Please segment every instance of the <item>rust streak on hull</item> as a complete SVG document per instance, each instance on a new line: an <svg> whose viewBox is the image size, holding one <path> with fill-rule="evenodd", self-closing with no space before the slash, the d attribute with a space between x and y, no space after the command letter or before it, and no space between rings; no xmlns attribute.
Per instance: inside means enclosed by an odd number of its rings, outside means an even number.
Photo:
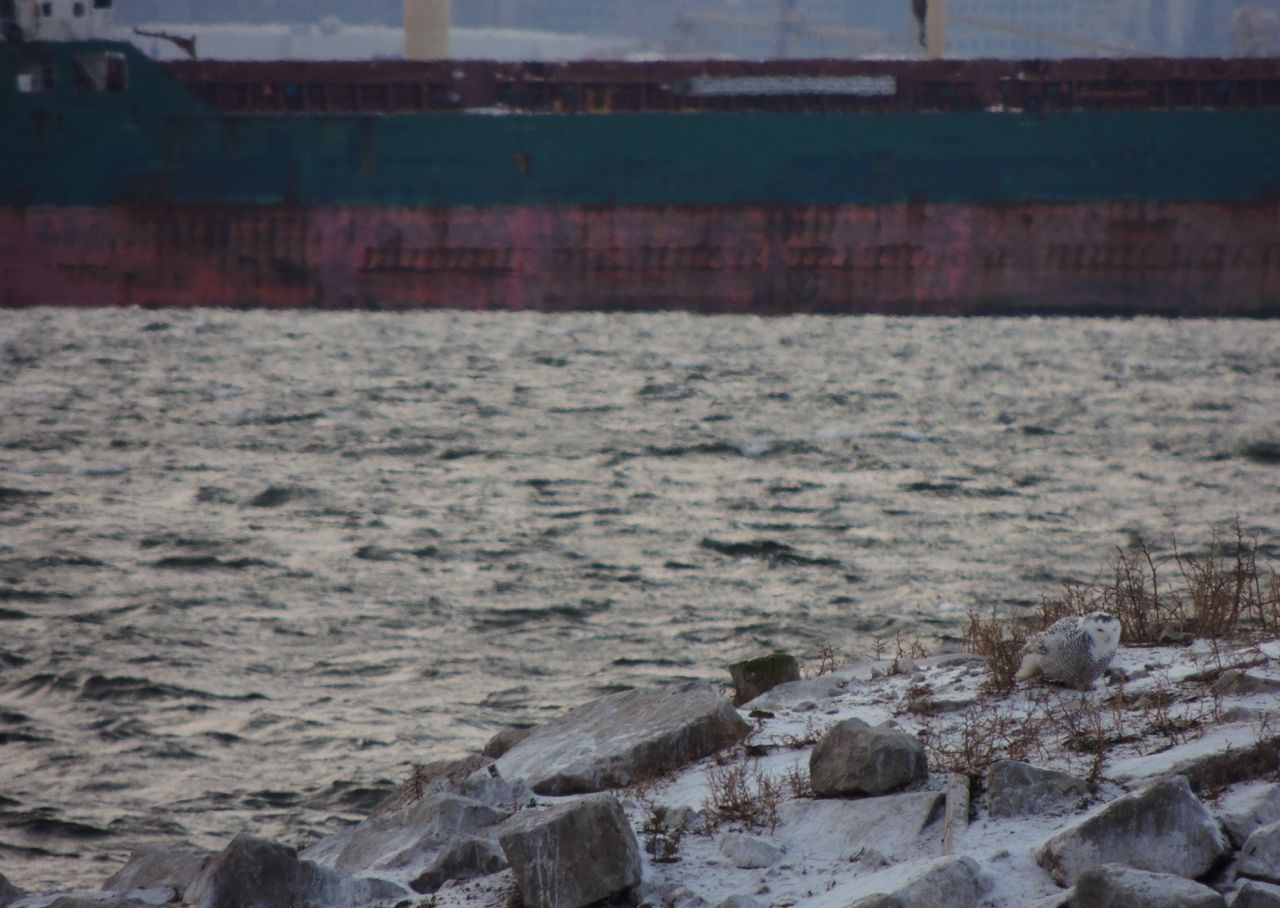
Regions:
<svg viewBox="0 0 1280 908"><path fill-rule="evenodd" d="M805 205L448 208L203 206L8 209L0 211L0 249L6 250L0 275L0 305L218 306L608 310L689 309L702 312L975 314L1040 313L1280 316L1280 202L1249 203L1110 202L1104 203Z"/></svg>

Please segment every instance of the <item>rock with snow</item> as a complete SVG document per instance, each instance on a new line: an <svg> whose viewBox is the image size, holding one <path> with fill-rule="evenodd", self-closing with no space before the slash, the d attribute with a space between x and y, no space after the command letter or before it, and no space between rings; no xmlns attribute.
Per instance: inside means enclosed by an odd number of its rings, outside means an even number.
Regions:
<svg viewBox="0 0 1280 908"><path fill-rule="evenodd" d="M991 816L1000 818L1043 814L1075 804L1088 795L1088 786L1083 780L1064 772L1039 768L1023 762L1007 760L993 764L986 775L988 812Z"/></svg>
<svg viewBox="0 0 1280 908"><path fill-rule="evenodd" d="M639 845L619 802L612 795L598 794L550 806L522 810L503 823L498 831L499 842L515 874L525 908L581 908L634 887L641 879L641 857Z"/></svg>
<svg viewBox="0 0 1280 908"><path fill-rule="evenodd" d="M416 892L425 894L435 892L446 882L452 880L466 880L499 872L507 867L505 856L495 839L464 835L452 839L438 851L428 867L410 883L410 887Z"/></svg>
<svg viewBox="0 0 1280 908"><path fill-rule="evenodd" d="M13 902L24 897L26 895L25 891L14 885L2 874L0 874L0 908L3 908Z"/></svg>
<svg viewBox="0 0 1280 908"><path fill-rule="evenodd" d="M1228 901L1230 908L1280 908L1280 886L1276 886L1251 880L1246 880L1237 888Z"/></svg>
<svg viewBox="0 0 1280 908"><path fill-rule="evenodd" d="M1222 895L1204 885L1177 875L1144 871L1121 864L1105 864L1085 871L1080 875L1075 888L1075 908L1225 908L1226 903Z"/></svg>
<svg viewBox="0 0 1280 908"><path fill-rule="evenodd" d="M752 896L743 894L735 894L729 896L718 903L714 908L763 908L760 902Z"/></svg>
<svg viewBox="0 0 1280 908"><path fill-rule="evenodd" d="M849 795L883 795L928 777L927 760L924 748L918 739L896 729L884 726L873 727L861 719L851 718L833 725L815 745L810 758L810 783L816 797L837 797Z"/></svg>
<svg viewBox="0 0 1280 908"><path fill-rule="evenodd" d="M800 668L798 660L790 654L779 652L770 655L732 664L728 667L735 690L734 703L739 706L749 702L781 684L800 680Z"/></svg>
<svg viewBox="0 0 1280 908"><path fill-rule="evenodd" d="M437 792L397 808L373 815L368 819L310 847L303 854L303 858L353 874L376 870L401 870L412 876L426 871L439 850L454 836L475 834L486 828L494 828L510 814L482 801L451 792Z"/></svg>
<svg viewBox="0 0 1280 908"><path fill-rule="evenodd" d="M452 788L459 795L479 801L490 806L507 815L528 804L534 798L534 793L522 779L510 780L503 778L498 771L496 764L491 763L482 769L477 770Z"/></svg>
<svg viewBox="0 0 1280 908"><path fill-rule="evenodd" d="M1270 694L1280 691L1280 679L1264 675L1251 673L1243 669L1226 669L1213 684L1213 691L1220 696L1231 696L1261 694Z"/></svg>
<svg viewBox="0 0 1280 908"><path fill-rule="evenodd" d="M461 790L465 779L491 764L494 760L479 754L475 754L459 759L436 760L414 766L413 779L397 788L370 812L369 819L376 818L382 814L421 800L428 795L443 791L470 794Z"/></svg>
<svg viewBox="0 0 1280 908"><path fill-rule="evenodd" d="M890 892L868 895L852 903L851 908L973 908L991 888L976 861L967 856L956 855L936 859L910 875L901 885Z"/></svg>
<svg viewBox="0 0 1280 908"><path fill-rule="evenodd" d="M504 779L524 779L537 794L556 795L591 792L624 787L678 768L719 751L745 737L750 728L728 701L722 698L706 682L691 682L654 689L629 691L604 697L568 712L563 718L540 727L500 758L496 764Z"/></svg>
<svg viewBox="0 0 1280 908"><path fill-rule="evenodd" d="M1259 784L1228 794L1223 800L1217 813L1219 822L1227 833L1234 847L1240 848L1254 831L1262 826L1280 821L1280 784Z"/></svg>
<svg viewBox="0 0 1280 908"><path fill-rule="evenodd" d="M75 892L59 896L51 901L38 903L49 908L156 908L166 902L166 897L161 891L153 890L149 892L143 892L130 896L106 894L99 892ZM171 895L172 890L165 890Z"/></svg>
<svg viewBox="0 0 1280 908"><path fill-rule="evenodd" d="M485 745L482 751L482 756L495 760L506 754L509 750L529 736L535 729L531 728L513 728L503 729L492 736Z"/></svg>
<svg viewBox="0 0 1280 908"><path fill-rule="evenodd" d="M883 893L875 893L858 899L849 905L849 908L905 908L904 904L897 896Z"/></svg>
<svg viewBox="0 0 1280 908"><path fill-rule="evenodd" d="M180 894L191 884L203 866L212 856L205 852L149 846L142 846L133 851L124 867L107 879L102 888L108 891L120 892L169 886Z"/></svg>
<svg viewBox="0 0 1280 908"><path fill-rule="evenodd" d="M856 800L812 799L786 800L778 806L779 820L775 836L778 841L802 842L804 851L814 859L829 863L857 861L872 868L886 862L883 856L938 856L941 852L941 823L944 813L944 794L938 791L902 793Z"/></svg>
<svg viewBox="0 0 1280 908"><path fill-rule="evenodd" d="M1236 870L1239 875L1273 883L1280 883L1280 821L1256 828L1248 837L1240 851Z"/></svg>
<svg viewBox="0 0 1280 908"><path fill-rule="evenodd" d="M719 841L719 849L735 867L746 869L755 869L769 867L777 863L781 858L783 853L780 848L758 837L741 833L730 832L722 835Z"/></svg>
<svg viewBox="0 0 1280 908"><path fill-rule="evenodd" d="M1194 878L1206 873L1229 848L1226 838L1203 803L1196 798L1184 777L1160 779L1137 792L1117 798L1050 838L1037 852L1036 860L1060 886L1073 885L1083 871L1109 863L1119 863L1156 873L1172 873Z"/></svg>
<svg viewBox="0 0 1280 908"><path fill-rule="evenodd" d="M300 886L300 863L294 850L276 842L243 834L235 837L196 877L187 891L187 901L201 908L289 908L294 904Z"/></svg>
<svg viewBox="0 0 1280 908"><path fill-rule="evenodd" d="M205 864L186 891L184 901L196 908L293 908L298 905L343 905L352 908L385 899L397 899L407 893L403 888L387 881L372 879L357 880L345 873L298 859L295 850L273 841L243 834L235 837L229 845Z"/></svg>
<svg viewBox="0 0 1280 908"><path fill-rule="evenodd" d="M679 881L672 881L660 887L660 904L665 908L709 908L709 903L704 897Z"/></svg>
<svg viewBox="0 0 1280 908"><path fill-rule="evenodd" d="M1193 790L1197 792L1216 791L1241 782L1271 778L1280 762L1280 736L1268 736L1251 742L1242 747L1229 746L1222 749L1196 753L1170 767L1170 774L1186 776ZM1241 727L1241 736L1252 735L1251 730Z"/></svg>

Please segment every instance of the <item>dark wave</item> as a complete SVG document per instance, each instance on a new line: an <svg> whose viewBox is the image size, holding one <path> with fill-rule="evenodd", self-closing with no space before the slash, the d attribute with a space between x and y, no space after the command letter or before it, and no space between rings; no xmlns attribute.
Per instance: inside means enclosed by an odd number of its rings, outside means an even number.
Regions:
<svg viewBox="0 0 1280 908"><path fill-rule="evenodd" d="M400 787L397 783L387 780L383 780L371 784L342 780L333 782L325 788L306 797L301 803L311 809L339 809L365 814L371 811Z"/></svg>
<svg viewBox="0 0 1280 908"><path fill-rule="evenodd" d="M87 677L74 673L38 673L15 683L11 689L27 695L49 692L70 694L88 702L141 702L164 699L192 699L202 701L245 701L266 699L262 694L254 693L234 696L220 695L132 676L111 676L92 674Z"/></svg>
<svg viewBox="0 0 1280 908"><path fill-rule="evenodd" d="M766 561L772 566L787 565L834 567L843 567L842 563L837 559L803 555L790 545L772 540L765 539L746 542L724 542L705 536L699 543L700 547L734 558L753 558Z"/></svg>
<svg viewBox="0 0 1280 908"><path fill-rule="evenodd" d="M472 622L475 627L482 630L512 628L535 622L561 620L572 622L581 622L609 610L613 604L612 600L583 600L577 605L562 605L545 608L516 608L488 610L473 617Z"/></svg>
<svg viewBox="0 0 1280 908"><path fill-rule="evenodd" d="M40 490L29 490L10 487L0 486L0 508L6 508L10 506L31 501L37 499L52 496L51 492Z"/></svg>
<svg viewBox="0 0 1280 908"><path fill-rule="evenodd" d="M182 570L242 570L254 567L278 567L271 562L259 558L247 557L232 559L224 559L210 555L184 555L182 556L167 556L151 563L152 567L163 569Z"/></svg>
<svg viewBox="0 0 1280 908"><path fill-rule="evenodd" d="M1248 443L1241 446L1240 455L1247 460L1256 463L1266 465L1280 465L1280 441L1265 440Z"/></svg>
<svg viewBox="0 0 1280 908"><path fill-rule="evenodd" d="M0 746L18 743L43 743L49 741L47 737L21 731L0 731Z"/></svg>
<svg viewBox="0 0 1280 908"><path fill-rule="evenodd" d="M37 808L29 811L0 812L0 828L17 831L36 838L57 838L77 840L90 840L106 838L113 834L110 830L87 823L59 818L51 808Z"/></svg>
<svg viewBox="0 0 1280 908"><path fill-rule="evenodd" d="M312 497L315 493L310 489L292 486L271 486L249 499L246 503L249 507L268 508L277 507L304 498Z"/></svg>

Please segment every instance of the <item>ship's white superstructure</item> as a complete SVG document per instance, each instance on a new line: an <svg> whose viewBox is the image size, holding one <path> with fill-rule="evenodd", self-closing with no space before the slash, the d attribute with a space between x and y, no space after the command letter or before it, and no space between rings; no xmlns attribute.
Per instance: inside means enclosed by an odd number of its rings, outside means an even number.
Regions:
<svg viewBox="0 0 1280 908"><path fill-rule="evenodd" d="M9 41L50 41L81 40L111 37L113 0L0 0L0 38Z"/></svg>

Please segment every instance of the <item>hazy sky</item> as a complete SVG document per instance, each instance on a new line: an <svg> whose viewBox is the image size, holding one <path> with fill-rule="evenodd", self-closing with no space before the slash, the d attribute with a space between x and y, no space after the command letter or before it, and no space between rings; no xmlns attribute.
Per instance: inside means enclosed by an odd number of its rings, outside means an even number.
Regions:
<svg viewBox="0 0 1280 908"><path fill-rule="evenodd" d="M910 0L799 0L789 31L780 29L779 0L452 0L454 26L476 28L503 27L619 37L655 46L683 40L693 50L740 55L771 55L788 41L793 54L840 55L909 49L915 35ZM1233 18L1240 6L1254 6L1273 21L1280 21L1280 0L1017 0L993 4L992 0L948 0L955 20L950 35L954 43L1000 55L1081 54L1104 51L1103 44L1149 53L1230 54ZM272 22L315 24L330 16L351 24L399 25L403 0L117 0L117 18L124 22ZM1012 29L980 33L971 21L1007 19ZM1075 32L1062 44L1052 39L1065 29Z"/></svg>

